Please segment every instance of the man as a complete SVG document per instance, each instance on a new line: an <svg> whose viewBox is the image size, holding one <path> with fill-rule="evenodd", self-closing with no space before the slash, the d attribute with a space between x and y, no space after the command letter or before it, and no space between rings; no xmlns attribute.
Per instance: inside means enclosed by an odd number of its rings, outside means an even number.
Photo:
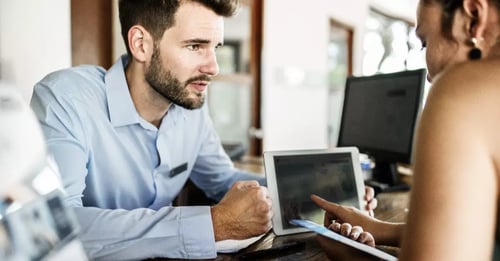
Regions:
<svg viewBox="0 0 500 261"><path fill-rule="evenodd" d="M211 80L219 71L214 52L223 42L223 18L232 15L237 8L238 0L213 1L191 0L120 0L119 7L122 32L128 55L121 58L107 71L97 66L80 66L50 74L35 86L31 105L43 127L49 149L57 161L68 196L66 201L76 212L81 228L81 238L87 252L92 259L141 259L153 257L186 258L214 258L216 254L215 242L226 239L244 239L264 233L271 228L272 209L267 189L259 185L264 179L235 169L222 148L204 104L206 90ZM172 207L171 203L189 178L210 197L220 201L216 206Z"/></svg>

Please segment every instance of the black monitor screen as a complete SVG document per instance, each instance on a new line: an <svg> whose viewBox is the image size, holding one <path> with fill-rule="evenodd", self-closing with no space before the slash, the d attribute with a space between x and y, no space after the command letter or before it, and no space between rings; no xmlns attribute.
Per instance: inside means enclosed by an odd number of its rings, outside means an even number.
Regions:
<svg viewBox="0 0 500 261"><path fill-rule="evenodd" d="M394 73L360 77L349 77L346 82L342 115L338 142L337 146L357 146L360 151L368 154L374 158L376 162L395 162L410 163L414 131L418 114L421 107L425 80L425 69L406 71Z"/></svg>

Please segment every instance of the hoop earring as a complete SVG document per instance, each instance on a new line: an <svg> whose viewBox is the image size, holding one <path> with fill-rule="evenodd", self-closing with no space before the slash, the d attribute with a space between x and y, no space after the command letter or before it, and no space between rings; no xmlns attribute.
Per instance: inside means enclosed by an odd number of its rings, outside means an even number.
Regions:
<svg viewBox="0 0 500 261"><path fill-rule="evenodd" d="M478 39L474 37L473 36L470 40L473 46L473 48L469 51L468 56L469 59L472 60L477 60L481 59L482 55L482 51L478 48Z"/></svg>

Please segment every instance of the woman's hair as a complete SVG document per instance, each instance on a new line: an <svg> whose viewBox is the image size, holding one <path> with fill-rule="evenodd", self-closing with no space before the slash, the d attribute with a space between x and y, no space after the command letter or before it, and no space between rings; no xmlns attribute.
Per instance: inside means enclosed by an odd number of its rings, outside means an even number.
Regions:
<svg viewBox="0 0 500 261"><path fill-rule="evenodd" d="M218 15L225 17L229 17L235 14L239 4L239 0L119 0L119 17L121 25L121 33L125 43L128 52L130 55L130 50L128 44L128 32L131 27L135 25L142 25L152 36L154 41L159 40L167 29L175 25L175 21L174 17L180 5L186 2L194 2L199 3L212 10Z"/></svg>
<svg viewBox="0 0 500 261"><path fill-rule="evenodd" d="M452 29L453 18L456 10L462 7L463 3L463 0L421 0L423 4L439 4L442 8L441 30L444 35L449 38L452 38L451 27ZM489 0L489 2L497 7L497 9L500 9L500 0Z"/></svg>

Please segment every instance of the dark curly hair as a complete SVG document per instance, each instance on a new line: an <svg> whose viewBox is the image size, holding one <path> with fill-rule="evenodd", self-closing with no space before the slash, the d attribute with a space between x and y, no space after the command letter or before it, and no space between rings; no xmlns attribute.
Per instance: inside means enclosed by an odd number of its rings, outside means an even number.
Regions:
<svg viewBox="0 0 500 261"><path fill-rule="evenodd" d="M121 33L127 49L128 54L130 55L130 49L128 45L127 37L129 29L135 25L142 25L152 36L155 41L160 40L164 32L175 24L174 16L180 5L184 2L196 2L201 4L212 10L217 14L224 17L229 17L235 14L239 5L239 0L119 0L119 17L121 25Z"/></svg>
<svg viewBox="0 0 500 261"><path fill-rule="evenodd" d="M453 18L456 10L462 7L463 3L463 0L421 0L423 4L437 4L441 5L443 12L442 11L441 28L442 32L447 38L452 38L451 27L452 29ZM490 0L489 2L496 6L498 10L500 8L500 0Z"/></svg>

